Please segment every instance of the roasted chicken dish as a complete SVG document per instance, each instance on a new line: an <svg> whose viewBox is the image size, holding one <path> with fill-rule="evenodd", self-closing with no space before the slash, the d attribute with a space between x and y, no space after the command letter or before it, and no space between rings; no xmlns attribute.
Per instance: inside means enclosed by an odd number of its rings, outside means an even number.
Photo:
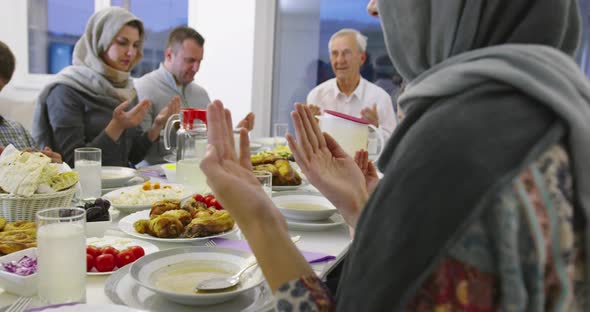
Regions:
<svg viewBox="0 0 590 312"><path fill-rule="evenodd" d="M184 203L181 208L179 201L163 201L154 203L150 212L149 220L145 219L138 220L133 224L135 231L141 234L146 234L160 238L192 238L208 236L225 232L233 228L235 223L227 211L223 210L218 210L213 207L207 208L205 204L198 202L191 198Z"/></svg>
<svg viewBox="0 0 590 312"><path fill-rule="evenodd" d="M297 171L293 169L288 160L282 159L277 159L271 164L265 164L254 166L252 170L258 170L267 171L272 174L272 182L273 186L285 186L300 185L302 180Z"/></svg>
<svg viewBox="0 0 590 312"><path fill-rule="evenodd" d="M0 255L4 255L32 247L37 247L36 236L36 225L34 222L28 221L6 222L6 219L0 217Z"/></svg>

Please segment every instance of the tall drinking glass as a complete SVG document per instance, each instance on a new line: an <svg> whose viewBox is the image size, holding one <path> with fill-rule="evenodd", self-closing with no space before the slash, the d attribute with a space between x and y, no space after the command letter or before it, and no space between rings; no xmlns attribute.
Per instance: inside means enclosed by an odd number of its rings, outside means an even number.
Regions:
<svg viewBox="0 0 590 312"><path fill-rule="evenodd" d="M101 197L101 182L101 149L97 148L84 148L77 148L74 150L75 156L74 170L78 172L80 176L80 182L81 186L80 199L85 200Z"/></svg>
<svg viewBox="0 0 590 312"><path fill-rule="evenodd" d="M273 132L274 144L274 148L276 148L283 145L287 145L287 141L285 137L288 132L288 124L286 123L275 123L274 126Z"/></svg>
<svg viewBox="0 0 590 312"><path fill-rule="evenodd" d="M272 173L271 173L267 171L254 171L254 174L260 183L263 189L269 197L272 197Z"/></svg>
<svg viewBox="0 0 590 312"><path fill-rule="evenodd" d="M78 208L49 208L37 212L37 218L38 272L38 297L46 304L54 304L72 302L86 302L86 241L85 236L86 214L84 209Z"/></svg>

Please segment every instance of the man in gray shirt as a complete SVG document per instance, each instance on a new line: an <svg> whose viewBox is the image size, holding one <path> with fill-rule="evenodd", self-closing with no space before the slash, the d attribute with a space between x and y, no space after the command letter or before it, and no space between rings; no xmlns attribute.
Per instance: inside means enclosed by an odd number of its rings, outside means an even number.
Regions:
<svg viewBox="0 0 590 312"><path fill-rule="evenodd" d="M158 69L151 72L136 80L135 85L139 100L148 99L153 103L142 124L142 128L146 129L150 127L159 111L167 106L173 96L179 96L181 100L181 108L199 108L206 109L207 104L211 102L205 89L193 82L195 76L199 69L204 53L204 38L195 30L189 27L181 26L172 30L168 38L165 53L165 59ZM139 165L151 165L165 162L164 156L171 154L170 150L166 152L162 139L157 144L153 144L144 161ZM254 123L254 114L250 113L238 123L237 127L252 130Z"/></svg>

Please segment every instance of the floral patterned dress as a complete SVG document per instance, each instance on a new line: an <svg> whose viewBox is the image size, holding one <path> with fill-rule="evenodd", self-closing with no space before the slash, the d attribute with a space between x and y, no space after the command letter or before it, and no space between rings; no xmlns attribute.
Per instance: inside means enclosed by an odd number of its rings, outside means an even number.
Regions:
<svg viewBox="0 0 590 312"><path fill-rule="evenodd" d="M476 312L495 311L577 311L588 305L585 298L583 238L583 226L579 220L584 220L574 209L573 184L568 155L562 145L555 145L542 155L499 193L491 207L475 222L471 225L438 265L406 306L406 311L472 311ZM306 276L285 284L275 293L277 311L333 311L337 307L332 296L322 282L316 276Z"/></svg>

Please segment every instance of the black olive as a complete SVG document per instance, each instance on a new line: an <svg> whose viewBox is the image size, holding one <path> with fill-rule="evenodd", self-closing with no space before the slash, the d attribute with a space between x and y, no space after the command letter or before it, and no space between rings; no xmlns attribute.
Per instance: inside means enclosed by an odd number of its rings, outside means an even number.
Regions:
<svg viewBox="0 0 590 312"><path fill-rule="evenodd" d="M101 198L97 198L94 203L95 206L103 207L104 205L104 200Z"/></svg>
<svg viewBox="0 0 590 312"><path fill-rule="evenodd" d="M86 210L86 214L87 218L86 218L88 222L94 221L98 218L103 214L103 210L101 208L97 207L91 207Z"/></svg>

